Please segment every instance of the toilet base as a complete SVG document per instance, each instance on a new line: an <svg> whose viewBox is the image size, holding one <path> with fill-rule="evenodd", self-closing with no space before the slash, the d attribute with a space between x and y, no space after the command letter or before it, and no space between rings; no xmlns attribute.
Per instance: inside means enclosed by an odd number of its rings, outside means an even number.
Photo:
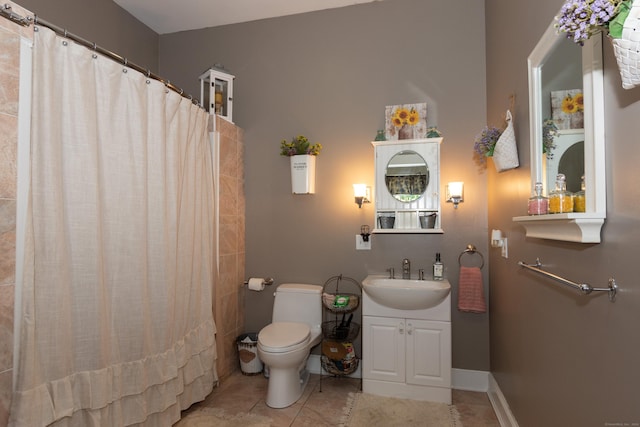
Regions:
<svg viewBox="0 0 640 427"><path fill-rule="evenodd" d="M281 369L269 367L269 377L266 401L267 406L278 409L290 406L300 399L307 385L310 375L309 371L305 368L298 371L290 369Z"/></svg>

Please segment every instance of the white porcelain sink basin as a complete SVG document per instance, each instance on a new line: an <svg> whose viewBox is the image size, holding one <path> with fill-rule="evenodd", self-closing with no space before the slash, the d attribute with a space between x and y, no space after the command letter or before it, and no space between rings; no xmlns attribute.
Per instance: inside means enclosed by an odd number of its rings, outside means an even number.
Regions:
<svg viewBox="0 0 640 427"><path fill-rule="evenodd" d="M449 293L451 288L450 284L447 280L439 281L407 279L391 279L383 275L369 275L362 282L365 293L374 301L379 304L390 308L408 310L416 310L434 307L443 301Z"/></svg>

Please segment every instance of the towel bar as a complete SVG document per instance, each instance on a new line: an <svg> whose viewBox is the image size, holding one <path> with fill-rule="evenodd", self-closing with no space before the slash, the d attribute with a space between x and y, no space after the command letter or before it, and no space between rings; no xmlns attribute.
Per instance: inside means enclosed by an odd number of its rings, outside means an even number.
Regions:
<svg viewBox="0 0 640 427"><path fill-rule="evenodd" d="M614 279L610 278L608 282L608 287L604 288L597 288L585 283L577 283L557 275L541 269L542 265L538 257L534 265L527 264L522 261L517 262L520 266L548 277L564 285L568 286L581 292L582 294L587 295L593 292L604 291L608 292L610 301L614 303L618 287Z"/></svg>
<svg viewBox="0 0 640 427"><path fill-rule="evenodd" d="M481 264L479 268L482 269L484 265L484 258L481 252L477 251L476 247L472 244L468 244L466 249L462 252L460 254L458 258L458 262L460 266L462 266L461 261L462 256L466 254L477 254L480 256L481 260Z"/></svg>

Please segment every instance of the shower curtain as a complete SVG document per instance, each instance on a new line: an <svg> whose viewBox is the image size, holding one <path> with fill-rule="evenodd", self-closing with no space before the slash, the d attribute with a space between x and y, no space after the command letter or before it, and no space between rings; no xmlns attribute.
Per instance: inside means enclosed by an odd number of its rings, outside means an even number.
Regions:
<svg viewBox="0 0 640 427"><path fill-rule="evenodd" d="M41 26L35 34L31 146L31 177L25 246L25 271L17 322L21 322L10 424L17 426L169 426L180 418L180 410L208 395L217 379L215 367L215 327L212 311L212 285L216 279L212 160L207 128L208 114L162 84L60 36Z"/></svg>

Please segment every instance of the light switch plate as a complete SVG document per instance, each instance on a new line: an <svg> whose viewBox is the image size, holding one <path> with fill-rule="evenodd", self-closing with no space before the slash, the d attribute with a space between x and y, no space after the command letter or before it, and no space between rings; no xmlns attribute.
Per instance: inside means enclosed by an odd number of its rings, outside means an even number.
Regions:
<svg viewBox="0 0 640 427"><path fill-rule="evenodd" d="M356 250L371 250L371 237L373 236L369 236L369 240L368 241L364 241L362 235L358 234L354 237L356 237Z"/></svg>

